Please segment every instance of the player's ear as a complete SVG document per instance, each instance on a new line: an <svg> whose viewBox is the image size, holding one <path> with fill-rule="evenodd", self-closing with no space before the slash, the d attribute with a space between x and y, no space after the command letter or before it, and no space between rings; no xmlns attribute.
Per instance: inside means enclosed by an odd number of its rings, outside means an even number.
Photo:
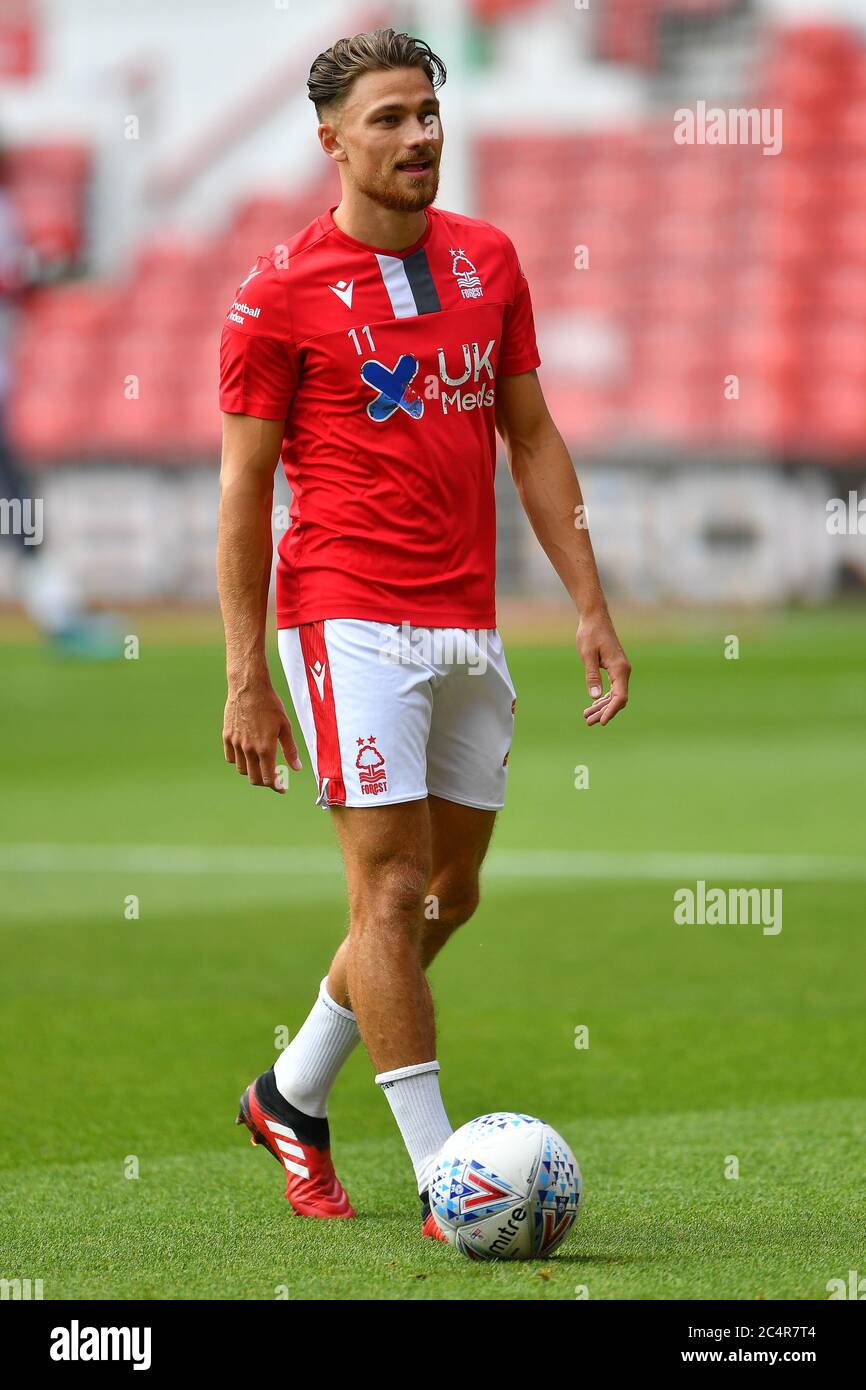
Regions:
<svg viewBox="0 0 866 1390"><path fill-rule="evenodd" d="M345 162L347 157L338 128L332 122L321 122L318 128L318 135L322 149L330 157L339 162Z"/></svg>

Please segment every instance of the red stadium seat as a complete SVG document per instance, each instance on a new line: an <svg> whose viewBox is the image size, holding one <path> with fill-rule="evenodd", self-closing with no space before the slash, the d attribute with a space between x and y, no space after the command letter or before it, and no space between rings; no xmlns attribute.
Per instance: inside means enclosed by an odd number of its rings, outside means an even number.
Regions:
<svg viewBox="0 0 866 1390"><path fill-rule="evenodd" d="M594 317L613 341L625 344L629 370L623 382L589 381L553 355L541 373L556 419L571 440L595 447L640 441L691 448L719 442L764 449L866 450L866 259L866 43L841 25L815 24L778 30L754 79L749 102L783 107L783 152L770 158L754 147L676 146L668 119L590 132L483 134L471 148L476 212L512 236L529 279L542 343L547 316ZM31 296L16 337L19 389L14 424L23 448L35 457L119 456L212 459L218 446L217 343L222 319L253 260L340 197L335 172L329 168L296 197L275 189L238 203L230 222L202 245L170 232L143 245L125 281L112 286L81 283ZM57 142L12 154L22 205L45 253L70 260L81 250L82 192L90 173L87 151ZM659 14L676 12L680 0L626 7L613 0L598 21L619 57L651 61ZM733 372L741 378L740 400L725 401L721 383ZM123 400L123 381L138 376L140 400ZM589 267L575 268L574 248L589 247Z"/></svg>

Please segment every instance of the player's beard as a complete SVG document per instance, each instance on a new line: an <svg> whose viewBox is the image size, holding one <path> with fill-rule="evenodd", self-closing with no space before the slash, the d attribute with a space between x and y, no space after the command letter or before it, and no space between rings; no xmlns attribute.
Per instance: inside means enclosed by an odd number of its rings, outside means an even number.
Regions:
<svg viewBox="0 0 866 1390"><path fill-rule="evenodd" d="M393 211L406 212L421 211L434 202L438 192L439 182L439 164L432 161L430 170L424 179L415 184L406 181L394 166L387 172L379 171L367 180L356 183L360 192L379 205Z"/></svg>

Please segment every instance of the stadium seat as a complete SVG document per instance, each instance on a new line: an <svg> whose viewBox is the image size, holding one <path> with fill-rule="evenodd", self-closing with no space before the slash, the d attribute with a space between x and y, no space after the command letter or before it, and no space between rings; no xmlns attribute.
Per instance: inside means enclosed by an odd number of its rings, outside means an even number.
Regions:
<svg viewBox="0 0 866 1390"><path fill-rule="evenodd" d="M554 360L543 379L575 440L612 447L643 437L680 445L711 439L715 428L728 440L786 449L813 408L809 430L827 427L828 449L857 436L866 448L866 422L856 400L866 338L866 44L842 25L808 24L777 29L753 78L754 96L784 108L784 156L766 157L751 147L676 146L662 119L583 132L480 134L471 147L478 215L502 227L515 242L530 282L541 342L546 319L568 313L596 321L626 345L631 371L621 383L586 382ZM124 280L110 284L79 283L31 296L16 340L21 400L16 419L21 447L42 457L53 446L61 458L117 450L160 457L212 457L218 443L215 373L218 328L238 285L257 255L340 197L333 170L327 169L296 196L272 189L238 201L227 222L202 246L168 229L141 246ZM56 141L13 156L24 207L51 255L75 256L81 236L80 191L89 175L89 155L77 146ZM634 57L648 36L627 37L615 27L633 10L613 3L603 20ZM732 372L741 375L745 387L733 410L720 394L719 382ZM133 410L116 392L130 374L138 375L143 394ZM57 389L55 405L39 414L40 384L46 370ZM649 1L639 10L653 35L661 7ZM586 246L590 263L576 269L574 248ZM812 382L807 403L797 373Z"/></svg>

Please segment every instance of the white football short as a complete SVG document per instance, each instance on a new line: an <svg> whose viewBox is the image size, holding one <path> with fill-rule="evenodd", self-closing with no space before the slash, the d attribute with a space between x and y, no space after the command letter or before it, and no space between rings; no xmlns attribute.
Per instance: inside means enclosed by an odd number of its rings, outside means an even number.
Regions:
<svg viewBox="0 0 866 1390"><path fill-rule="evenodd" d="M319 805L376 806L422 799L430 794L473 807L498 810L503 806L516 698L498 629L431 628L338 617L278 630L278 646L294 706L317 780Z"/></svg>

